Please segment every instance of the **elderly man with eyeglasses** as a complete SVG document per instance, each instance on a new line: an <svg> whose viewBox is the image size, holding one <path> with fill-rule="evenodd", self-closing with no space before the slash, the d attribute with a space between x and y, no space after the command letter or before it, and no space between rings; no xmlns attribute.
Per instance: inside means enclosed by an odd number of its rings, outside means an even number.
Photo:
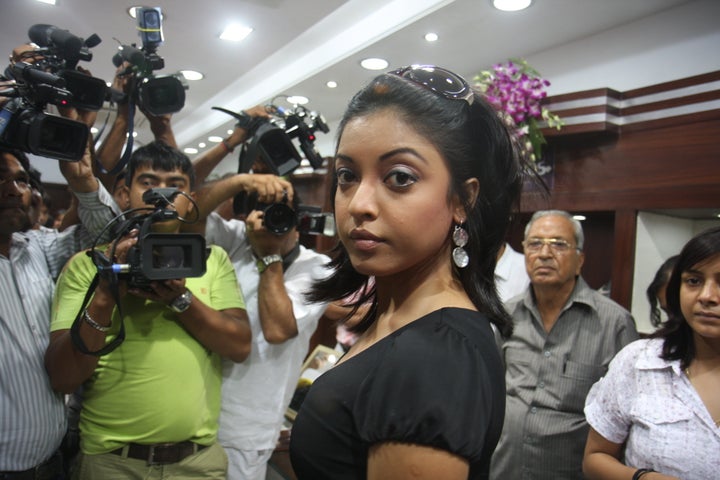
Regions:
<svg viewBox="0 0 720 480"><path fill-rule="evenodd" d="M523 244L526 268L531 281L525 295L513 299L506 306L514 321L514 334L501 344L506 370L506 412L502 436L493 457L490 479L531 479L576 480L582 478L582 460L588 429L583 410L585 398L591 386L604 375L611 360L624 346L638 338L634 320L628 311L588 286L580 274L584 259L583 247L584 237L581 224L567 212L555 210L537 211L526 226Z"/></svg>

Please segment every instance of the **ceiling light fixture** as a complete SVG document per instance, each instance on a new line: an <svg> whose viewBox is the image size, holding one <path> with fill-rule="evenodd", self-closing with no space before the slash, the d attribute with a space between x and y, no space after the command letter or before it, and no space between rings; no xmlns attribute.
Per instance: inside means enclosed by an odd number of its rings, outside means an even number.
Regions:
<svg viewBox="0 0 720 480"><path fill-rule="evenodd" d="M510 12L523 10L527 8L532 4L532 0L492 0L492 3L495 8L502 11L506 11Z"/></svg>
<svg viewBox="0 0 720 480"><path fill-rule="evenodd" d="M210 136L209 138L208 136L208 141L214 143L219 143L223 141L223 137L219 136Z"/></svg>
<svg viewBox="0 0 720 480"><path fill-rule="evenodd" d="M579 221L584 221L586 220L586 216L578 214L579 215L573 215L572 218Z"/></svg>
<svg viewBox="0 0 720 480"><path fill-rule="evenodd" d="M438 36L436 33L430 32L425 34L424 39L428 42L433 42L437 41L439 37Z"/></svg>
<svg viewBox="0 0 720 480"><path fill-rule="evenodd" d="M360 64L362 67L368 70L382 70L388 67L389 63L385 59L377 58L366 58L361 61Z"/></svg>
<svg viewBox="0 0 720 480"><path fill-rule="evenodd" d="M337 82L331 80L326 83L326 86L329 88L337 88L338 85Z"/></svg>
<svg viewBox="0 0 720 480"><path fill-rule="evenodd" d="M183 152L187 154L197 154L198 152L198 150L194 148L190 147L188 147L184 149Z"/></svg>
<svg viewBox="0 0 720 480"><path fill-rule="evenodd" d="M288 103L295 105L304 105L308 103L309 101L310 100L306 97L297 95L292 95L294 96L288 96L286 100L287 100Z"/></svg>
<svg viewBox="0 0 720 480"><path fill-rule="evenodd" d="M237 24L231 24L226 27L224 31L220 35L220 39L224 40L231 41L239 42L246 38L253 30L252 28L243 25Z"/></svg>
<svg viewBox="0 0 720 480"><path fill-rule="evenodd" d="M56 0L37 0L38 2L47 4L52 5L56 5Z"/></svg>
<svg viewBox="0 0 720 480"><path fill-rule="evenodd" d="M200 80L204 78L204 74L200 72L192 70L181 70L180 72L186 80L191 81L195 81Z"/></svg>

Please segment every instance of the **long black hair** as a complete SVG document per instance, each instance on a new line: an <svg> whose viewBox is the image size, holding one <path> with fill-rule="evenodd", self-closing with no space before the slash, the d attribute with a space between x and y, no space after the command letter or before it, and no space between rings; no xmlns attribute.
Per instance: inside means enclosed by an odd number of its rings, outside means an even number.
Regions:
<svg viewBox="0 0 720 480"><path fill-rule="evenodd" d="M497 294L494 273L497 254L504 240L513 208L517 206L522 184L524 167L521 163L516 140L495 109L476 91L472 103L457 99L447 99L421 86L392 74L384 74L377 77L353 97L340 123L338 138L338 144L347 125L351 120L389 108L433 144L442 155L450 172L451 184L448 193L448 199L458 195L468 213L464 228L468 231L469 241L465 248L470 258L469 266L454 271L476 308L488 317L503 335L509 336L512 331L512 323ZM343 246L339 244L335 249L333 260L334 273L328 278L316 284L308 296L312 301L336 301L353 296L352 306L356 308L370 302L371 307L365 317L352 329L357 332L365 331L375 320L377 303L374 281L355 271ZM478 198L473 205L464 187L464 181L475 177L480 183ZM338 181L334 176L330 194L333 206Z"/></svg>
<svg viewBox="0 0 720 480"><path fill-rule="evenodd" d="M656 273L652 281L647 288L646 293L647 298L650 304L650 317L651 323L655 328L661 325L661 312L658 297L658 293L663 286L667 285L668 282L673 269L678 259L678 255L674 255L665 260Z"/></svg>
<svg viewBox="0 0 720 480"><path fill-rule="evenodd" d="M666 360L680 360L683 369L688 367L695 355L695 348L693 330L681 312L680 294L682 275L700 263L720 253L720 227L713 227L702 232L691 239L683 248L678 258L669 280L666 294L667 298L668 320L664 323L662 328L653 334L652 338L663 338L664 342L661 357Z"/></svg>

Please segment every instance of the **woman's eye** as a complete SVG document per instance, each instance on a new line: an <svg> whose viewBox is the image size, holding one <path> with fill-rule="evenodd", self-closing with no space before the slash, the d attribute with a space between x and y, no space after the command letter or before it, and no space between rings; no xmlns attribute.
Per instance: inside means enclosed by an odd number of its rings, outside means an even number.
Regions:
<svg viewBox="0 0 720 480"><path fill-rule="evenodd" d="M406 187L416 182L418 178L408 172L400 170L394 170L386 177L386 181L393 187Z"/></svg>
<svg viewBox="0 0 720 480"><path fill-rule="evenodd" d="M353 182L356 178L352 171L347 168L339 168L336 172L336 176L338 184L341 185L347 184Z"/></svg>
<svg viewBox="0 0 720 480"><path fill-rule="evenodd" d="M701 284L701 280L697 277L692 276L690 277L685 277L683 280L684 283L689 286L696 286Z"/></svg>

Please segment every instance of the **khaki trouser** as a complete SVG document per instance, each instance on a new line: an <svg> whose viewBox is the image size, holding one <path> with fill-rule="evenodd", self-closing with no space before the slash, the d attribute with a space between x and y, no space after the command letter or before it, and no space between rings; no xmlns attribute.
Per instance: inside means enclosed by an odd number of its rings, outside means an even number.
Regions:
<svg viewBox="0 0 720 480"><path fill-rule="evenodd" d="M226 480L227 464L227 457L224 450L219 444L215 444L198 452L177 463L162 465L150 465L144 460L129 458L109 453L96 455L79 454L72 469L72 480L195 480L199 479L220 480Z"/></svg>

